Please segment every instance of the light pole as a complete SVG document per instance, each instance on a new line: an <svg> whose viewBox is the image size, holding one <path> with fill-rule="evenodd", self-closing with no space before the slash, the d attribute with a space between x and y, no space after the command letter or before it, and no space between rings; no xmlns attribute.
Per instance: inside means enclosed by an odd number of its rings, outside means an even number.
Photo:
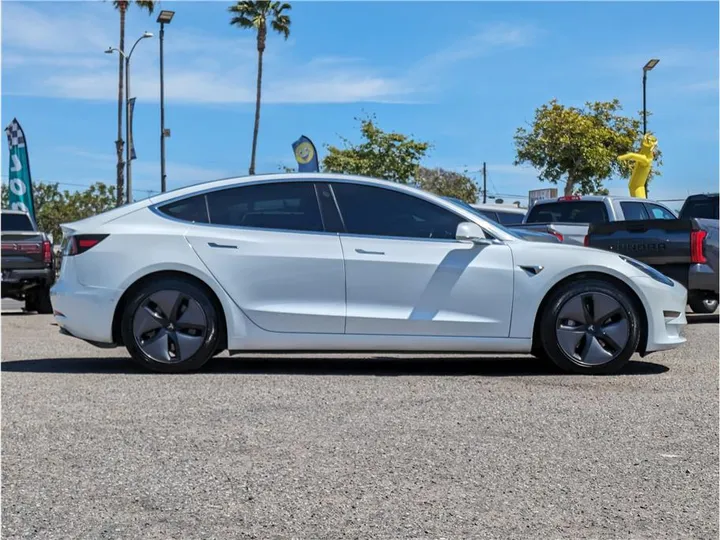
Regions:
<svg viewBox="0 0 720 540"><path fill-rule="evenodd" d="M647 73L653 69L659 62L659 59L650 59L643 68L643 81L642 85L643 91L643 135L645 135L647 131L647 123L646 100L646 93Z"/></svg>
<svg viewBox="0 0 720 540"><path fill-rule="evenodd" d="M135 48L141 40L154 37L152 33L146 31L140 38L138 38L127 55L119 49L110 47L105 51L108 55L117 52L125 59L125 82L126 104L126 178L126 203L132 203L132 182L131 159L131 149L133 146L131 139L130 104L130 59Z"/></svg>
<svg viewBox="0 0 720 540"><path fill-rule="evenodd" d="M164 25L170 23L174 15L174 11L162 10L159 14L157 20L160 25L159 41L160 43L160 111L161 133L160 141L161 145L160 149L161 153L161 192L166 192L165 145L165 138L166 136L164 112L164 51L163 47L164 39Z"/></svg>

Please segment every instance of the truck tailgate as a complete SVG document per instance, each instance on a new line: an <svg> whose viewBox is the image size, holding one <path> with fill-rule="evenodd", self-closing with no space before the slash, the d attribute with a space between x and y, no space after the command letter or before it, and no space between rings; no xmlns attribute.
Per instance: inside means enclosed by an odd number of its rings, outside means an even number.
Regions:
<svg viewBox="0 0 720 540"><path fill-rule="evenodd" d="M37 232L8 232L2 234L2 267L3 271L7 270L22 269L44 269L48 264L44 262L43 243L45 239L44 234Z"/></svg>
<svg viewBox="0 0 720 540"><path fill-rule="evenodd" d="M694 220L638 220L591 224L588 231L587 246L610 251L637 259L651 266L657 267L665 265L689 265L691 261L691 232L700 228Z"/></svg>

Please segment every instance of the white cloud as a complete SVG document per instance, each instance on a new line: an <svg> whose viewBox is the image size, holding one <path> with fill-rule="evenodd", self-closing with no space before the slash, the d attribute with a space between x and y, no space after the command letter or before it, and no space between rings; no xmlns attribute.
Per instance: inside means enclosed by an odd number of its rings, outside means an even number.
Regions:
<svg viewBox="0 0 720 540"><path fill-rule="evenodd" d="M68 10L47 12L34 5L11 2L3 5L4 94L9 95L28 95L93 100L115 100L117 95L117 57L101 54L117 38L116 17L108 15L112 7L102 4L68 3ZM417 96L437 70L447 68L450 64L488 54L494 50L509 49L528 45L537 33L531 26L498 24L483 27L478 33L425 58L419 59L400 71L369 64L361 58L349 58L325 53L313 58L297 61L292 41L274 44L265 51L263 103L337 103L360 102L410 103L427 102ZM178 25L166 33L165 62L166 98L167 102L220 104L237 103L253 103L255 99L256 55L253 38L244 32L232 38L188 30ZM153 39L139 44L131 62L131 94L142 101L157 101L159 97L157 41ZM129 14L126 38L129 46L149 23L136 9Z"/></svg>

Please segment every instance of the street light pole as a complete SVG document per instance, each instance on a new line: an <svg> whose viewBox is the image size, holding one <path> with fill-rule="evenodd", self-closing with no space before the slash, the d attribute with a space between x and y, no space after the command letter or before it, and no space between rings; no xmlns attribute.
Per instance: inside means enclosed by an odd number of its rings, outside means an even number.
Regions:
<svg viewBox="0 0 720 540"><path fill-rule="evenodd" d="M125 71L126 115L126 203L132 203L132 181L131 152L132 142L130 138L131 132L130 103L130 59L135 48L141 40L148 38L152 38L153 34L149 32L145 32L140 38L138 38L132 47L129 54L126 55L125 52L117 48L109 48L105 51L108 55L117 51L125 60Z"/></svg>
<svg viewBox="0 0 720 540"><path fill-rule="evenodd" d="M659 59L650 59L643 68L643 79L642 83L643 93L643 135L647 134L647 120L646 97L647 72L652 70L659 62Z"/></svg>
<svg viewBox="0 0 720 540"><path fill-rule="evenodd" d="M160 32L159 36L160 46L160 112L161 132L160 136L161 170L161 192L166 192L166 171L165 148L165 140L166 134L165 125L164 102L164 25L170 23L174 15L174 11L164 10L158 14L157 22L160 23Z"/></svg>

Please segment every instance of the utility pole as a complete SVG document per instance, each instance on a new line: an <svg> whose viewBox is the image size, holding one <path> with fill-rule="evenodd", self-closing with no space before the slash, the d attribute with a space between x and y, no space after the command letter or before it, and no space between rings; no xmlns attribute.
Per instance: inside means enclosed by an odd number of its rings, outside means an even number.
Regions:
<svg viewBox="0 0 720 540"><path fill-rule="evenodd" d="M483 162L483 170L482 168L483 176L483 204L486 204L487 198L487 183L486 164L487 163Z"/></svg>

